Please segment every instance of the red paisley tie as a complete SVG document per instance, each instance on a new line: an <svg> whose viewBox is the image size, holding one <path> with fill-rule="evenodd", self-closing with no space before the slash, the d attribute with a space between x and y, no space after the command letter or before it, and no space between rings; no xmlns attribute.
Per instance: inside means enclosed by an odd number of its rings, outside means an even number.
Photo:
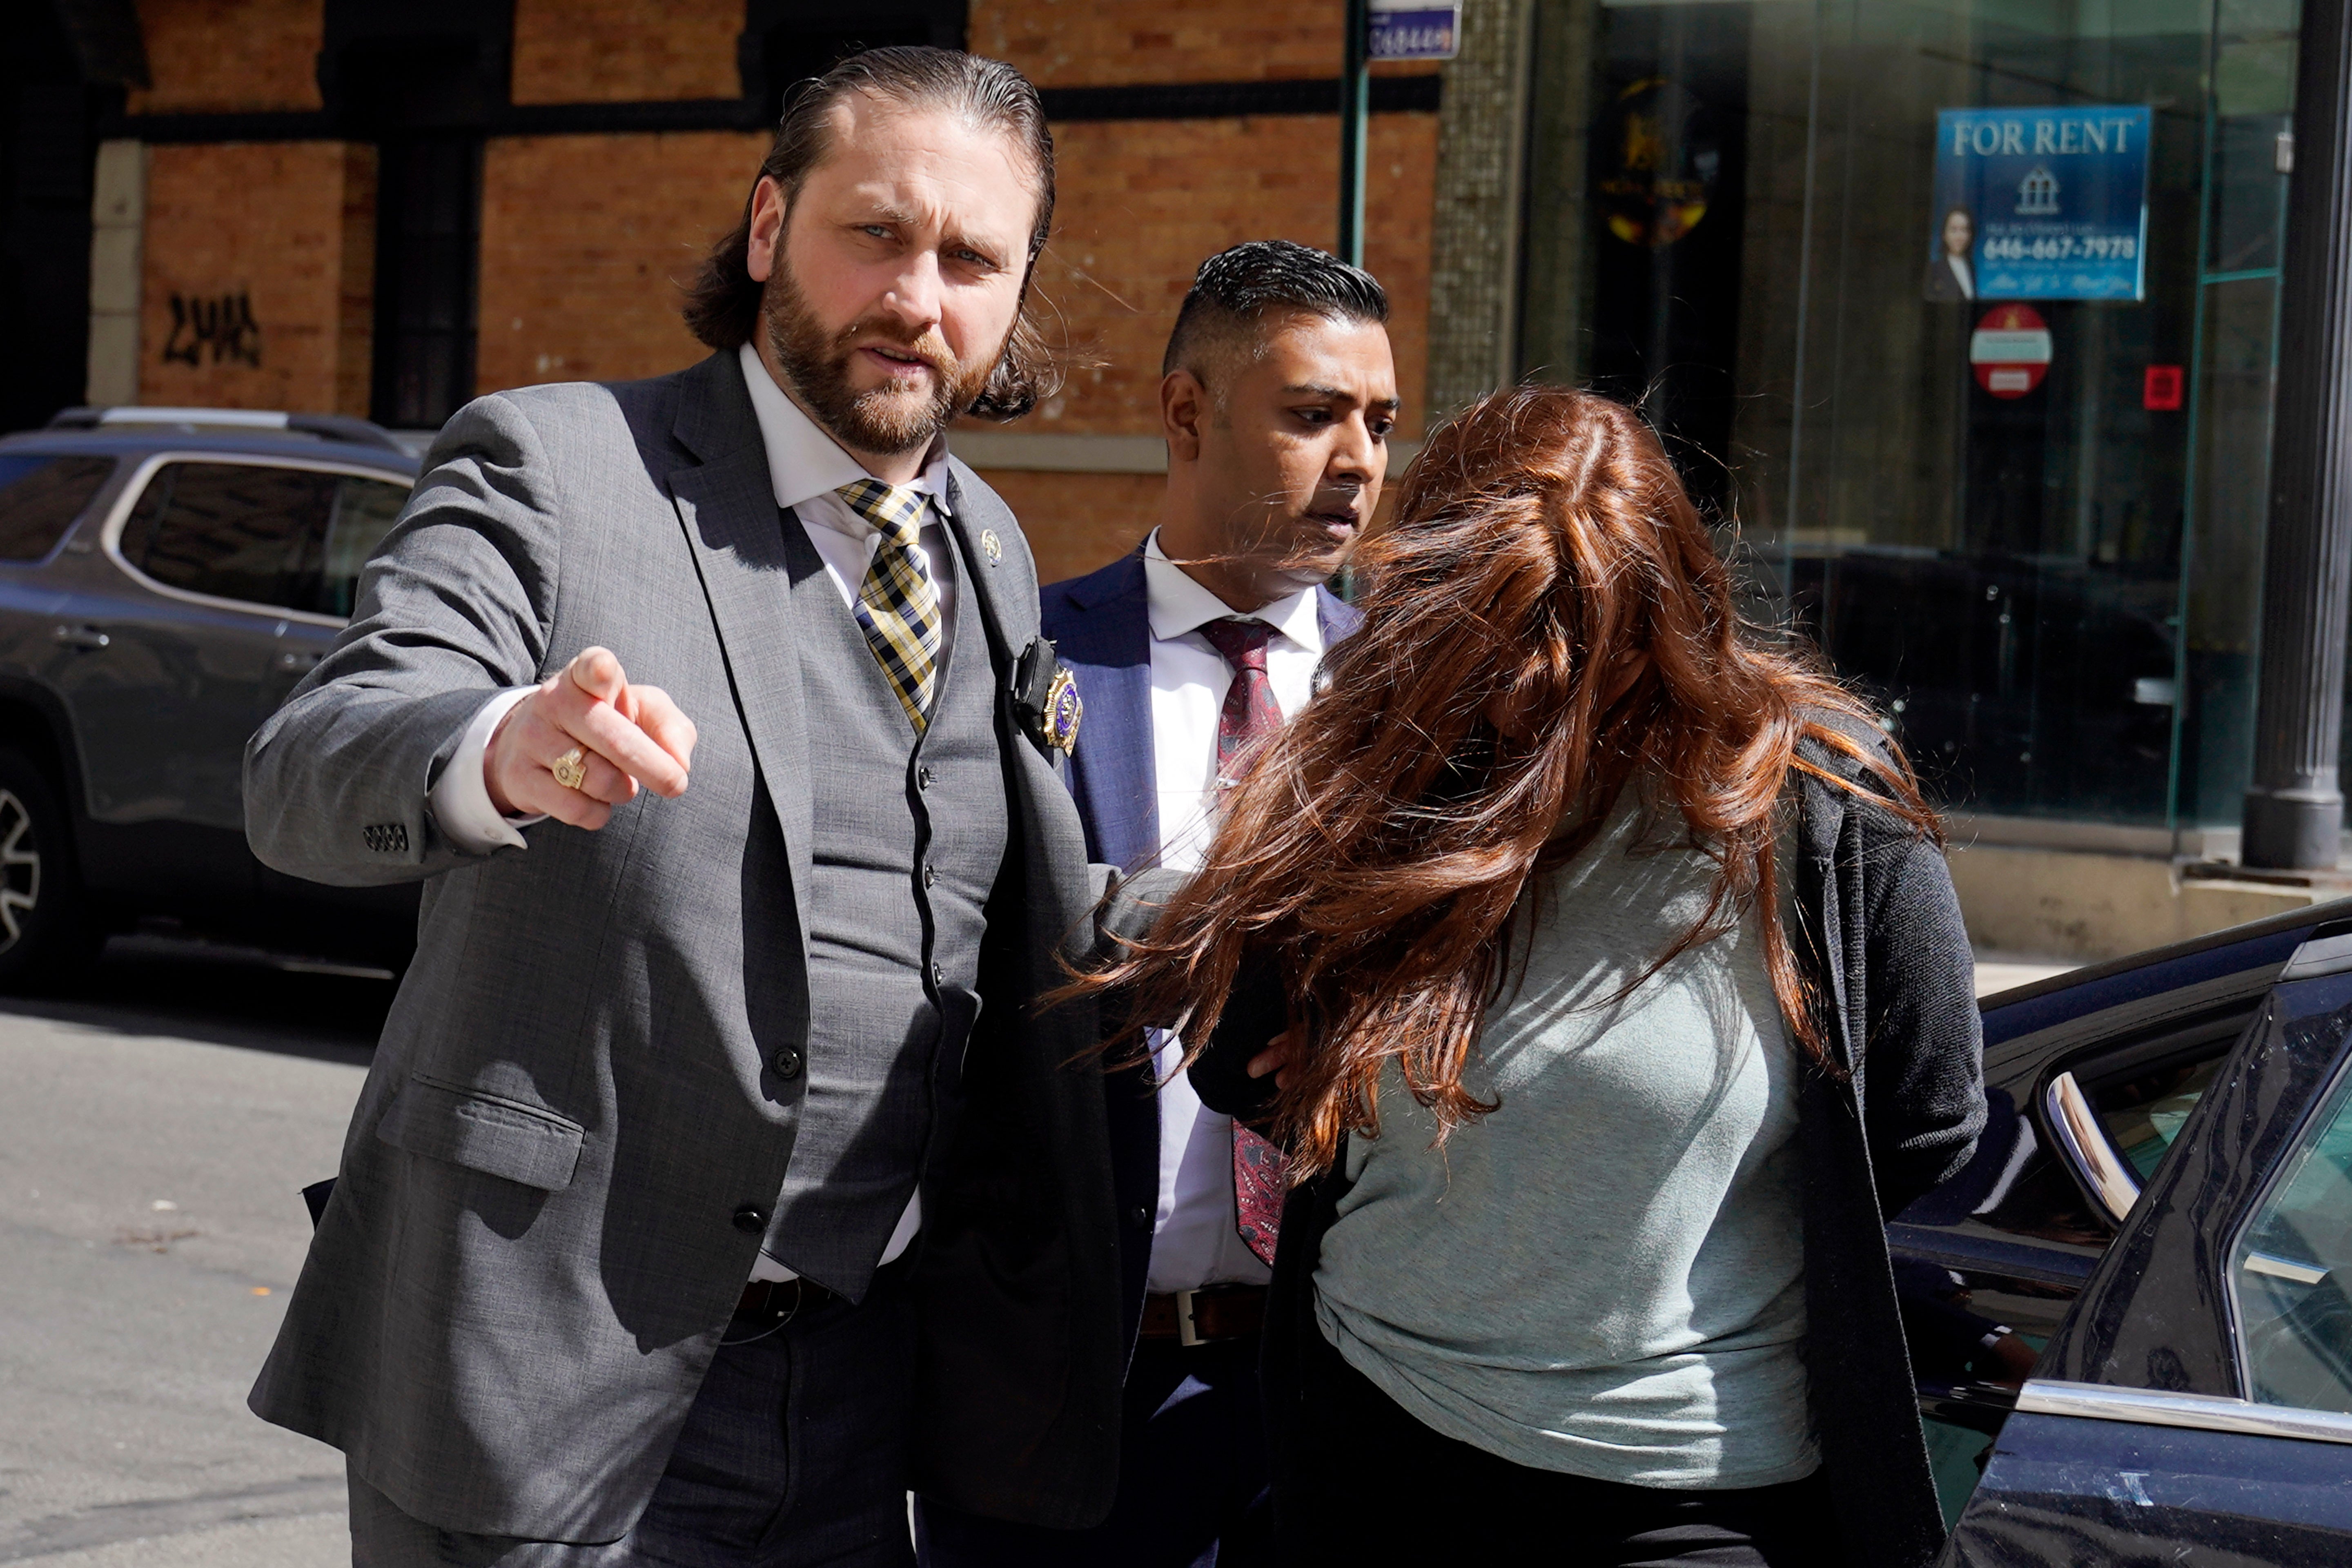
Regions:
<svg viewBox="0 0 2352 1568"><path fill-rule="evenodd" d="M1216 752L1219 798L1243 776L1257 746L1278 730L1284 721L1267 673L1266 648L1274 628L1255 619L1230 618L1206 623L1199 631L1230 665L1234 674L1221 710ZM1233 1163L1238 1233L1254 1254L1269 1265L1273 1262L1283 1201L1286 1191L1285 1153L1258 1134L1237 1124L1233 1127Z"/></svg>

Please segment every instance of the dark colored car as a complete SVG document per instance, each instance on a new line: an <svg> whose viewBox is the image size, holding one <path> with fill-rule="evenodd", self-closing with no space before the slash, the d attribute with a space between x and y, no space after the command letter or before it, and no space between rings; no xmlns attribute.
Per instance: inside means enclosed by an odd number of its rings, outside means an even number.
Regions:
<svg viewBox="0 0 2352 1568"><path fill-rule="evenodd" d="M2352 1562L2352 900L2343 900L2055 978L1984 1001L1989 1127L1969 1169L1901 1214L1889 1229L1940 1494L1957 1527L1942 1560L1949 1565L2214 1563L2303 1565ZM1999 1351L2022 1343L2039 1354L2021 1391Z"/></svg>
<svg viewBox="0 0 2352 1568"><path fill-rule="evenodd" d="M47 429L0 437L0 985L54 975L89 957L108 931L161 917L193 933L285 946L304 953L399 963L414 942L415 889L331 889L263 868L245 842L241 772L245 741L331 646L350 613L358 572L406 501L418 465L388 432L357 420L242 411L121 409L67 411Z"/></svg>

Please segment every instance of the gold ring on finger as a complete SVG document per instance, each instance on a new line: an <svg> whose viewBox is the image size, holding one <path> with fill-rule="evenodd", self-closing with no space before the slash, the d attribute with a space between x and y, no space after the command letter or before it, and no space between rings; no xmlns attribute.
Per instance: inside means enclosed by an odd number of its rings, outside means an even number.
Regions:
<svg viewBox="0 0 2352 1568"><path fill-rule="evenodd" d="M550 765L552 777L561 786L575 791L582 788L586 775L583 750L576 745L556 758Z"/></svg>

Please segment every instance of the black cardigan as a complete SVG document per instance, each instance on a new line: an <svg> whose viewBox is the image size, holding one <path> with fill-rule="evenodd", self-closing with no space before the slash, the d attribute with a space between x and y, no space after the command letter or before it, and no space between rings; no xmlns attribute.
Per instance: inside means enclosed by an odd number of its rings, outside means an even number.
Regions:
<svg viewBox="0 0 2352 1568"><path fill-rule="evenodd" d="M1943 855L1893 815L1803 774L1791 774L1800 807L1785 917L1796 953L1822 998L1827 1044L1847 1076L1805 1072L1799 1102L1808 1327L1803 1345L1817 1435L1850 1568L1924 1568L1945 1537L1924 1441L1884 1228L1885 1220L1967 1164L1986 1115L1972 957ZM1288 1195L1276 1262L1261 1363L1279 1511L1282 1480L1301 1444L1347 1442L1345 1433L1305 1430L1297 1366L1302 1336L1317 1334L1312 1280L1322 1237L1349 1184L1338 1169ZM1284 1024L1283 996L1267 966L1252 966L1191 1079L1212 1109L1247 1119L1264 1110L1272 1084L1248 1079L1243 1066ZM1807 757L1850 778L1863 773L1852 761L1810 745ZM1869 744L1875 733L1843 724Z"/></svg>

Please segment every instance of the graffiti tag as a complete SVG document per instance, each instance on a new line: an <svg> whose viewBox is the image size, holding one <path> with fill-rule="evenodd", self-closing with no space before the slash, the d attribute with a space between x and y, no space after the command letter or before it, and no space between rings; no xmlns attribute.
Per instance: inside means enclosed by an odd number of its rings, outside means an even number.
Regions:
<svg viewBox="0 0 2352 1568"><path fill-rule="evenodd" d="M195 366L207 348L214 364L227 361L258 368L261 363L261 338L247 293L241 291L215 297L169 296L173 327L162 352L163 361Z"/></svg>

